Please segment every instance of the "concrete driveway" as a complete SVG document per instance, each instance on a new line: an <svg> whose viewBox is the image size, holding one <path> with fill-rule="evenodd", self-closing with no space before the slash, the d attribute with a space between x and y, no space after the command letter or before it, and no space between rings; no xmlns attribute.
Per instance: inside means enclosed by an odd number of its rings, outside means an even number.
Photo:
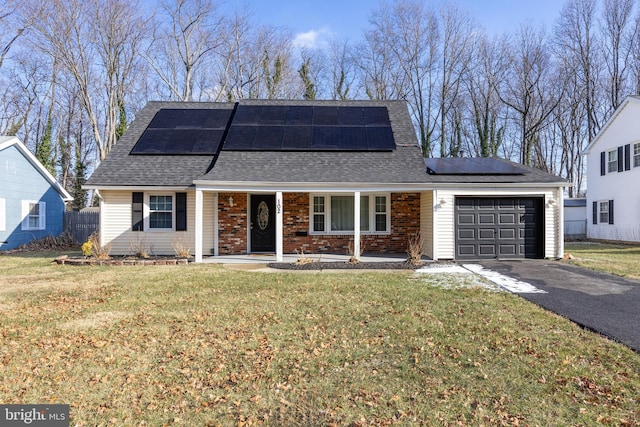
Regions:
<svg viewBox="0 0 640 427"><path fill-rule="evenodd" d="M615 276L596 272L557 261L537 260L512 260L508 261L493 260L478 262L482 267L531 285L539 291L533 291L517 292L522 297L544 308L567 318L584 327L602 334L629 347L635 351L640 353L640 282L625 279Z"/></svg>

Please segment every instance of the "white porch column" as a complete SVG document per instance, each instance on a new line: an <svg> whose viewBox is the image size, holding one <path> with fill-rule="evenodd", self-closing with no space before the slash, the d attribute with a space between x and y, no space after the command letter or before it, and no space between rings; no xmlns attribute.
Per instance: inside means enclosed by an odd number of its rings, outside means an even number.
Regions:
<svg viewBox="0 0 640 427"><path fill-rule="evenodd" d="M219 192L214 194L213 206L214 236L213 235L214 241L214 256L219 256L219 251L218 247L219 245L219 228L218 219L219 211L218 213L219 205Z"/></svg>
<svg viewBox="0 0 640 427"><path fill-rule="evenodd" d="M360 258L360 231L360 192L356 191L354 194L354 239L353 246L354 244L353 252L353 256L356 260Z"/></svg>
<svg viewBox="0 0 640 427"><path fill-rule="evenodd" d="M203 213L203 194L202 190L196 189L195 196L195 262L197 263L202 262L203 256Z"/></svg>
<svg viewBox="0 0 640 427"><path fill-rule="evenodd" d="M276 262L283 262L283 192L276 192L276 256Z"/></svg>

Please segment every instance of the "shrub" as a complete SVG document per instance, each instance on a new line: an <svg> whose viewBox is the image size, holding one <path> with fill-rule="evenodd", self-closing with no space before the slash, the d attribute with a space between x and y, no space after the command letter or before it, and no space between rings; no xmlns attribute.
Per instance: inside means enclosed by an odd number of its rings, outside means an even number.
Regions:
<svg viewBox="0 0 640 427"><path fill-rule="evenodd" d="M418 233L413 234L408 237L407 253L408 255L407 262L412 265L416 265L417 266L422 264L422 257L424 253L424 241L421 236L420 232L416 232Z"/></svg>
<svg viewBox="0 0 640 427"><path fill-rule="evenodd" d="M191 248L188 239L183 235L179 235L172 240L172 244L175 254L179 258L191 258Z"/></svg>

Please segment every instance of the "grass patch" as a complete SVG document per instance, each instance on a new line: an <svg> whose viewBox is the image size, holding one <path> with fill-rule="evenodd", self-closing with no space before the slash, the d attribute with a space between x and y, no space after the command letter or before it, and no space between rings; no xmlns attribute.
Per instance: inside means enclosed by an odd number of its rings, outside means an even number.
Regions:
<svg viewBox="0 0 640 427"><path fill-rule="evenodd" d="M593 243L586 242L582 243L567 243L565 246L565 252L571 253L575 258L569 262L576 265L602 272L609 273L632 279L640 280L640 264L638 261L640 258L640 246L634 245Z"/></svg>
<svg viewBox="0 0 640 427"><path fill-rule="evenodd" d="M256 273L226 270L212 265L86 268L50 265L50 257L2 257L0 268L0 320L2 327L0 402L5 403L71 403L72 425L86 426L103 425L418 425L638 425L640 421L640 356L624 347L584 330L509 293L489 291L478 287L445 289L439 279L407 273L336 274Z"/></svg>

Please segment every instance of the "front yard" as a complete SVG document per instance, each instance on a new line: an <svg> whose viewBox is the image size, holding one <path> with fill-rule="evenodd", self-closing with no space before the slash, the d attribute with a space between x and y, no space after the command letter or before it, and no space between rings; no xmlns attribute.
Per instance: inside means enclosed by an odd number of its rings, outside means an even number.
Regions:
<svg viewBox="0 0 640 427"><path fill-rule="evenodd" d="M256 273L228 270L216 265L79 267L51 265L54 254L0 257L0 318L1 328L0 403L62 403L71 404L71 425L182 425L186 426L315 425L640 425L640 355L547 312L509 293L441 286L443 280L458 282L461 276L416 277L411 273L340 274Z"/></svg>
<svg viewBox="0 0 640 427"><path fill-rule="evenodd" d="M609 273L636 280L640 280L640 246L620 244L609 244L586 242L579 243L568 243L565 247L565 252L571 253L575 258L571 262L577 265L599 271Z"/></svg>

